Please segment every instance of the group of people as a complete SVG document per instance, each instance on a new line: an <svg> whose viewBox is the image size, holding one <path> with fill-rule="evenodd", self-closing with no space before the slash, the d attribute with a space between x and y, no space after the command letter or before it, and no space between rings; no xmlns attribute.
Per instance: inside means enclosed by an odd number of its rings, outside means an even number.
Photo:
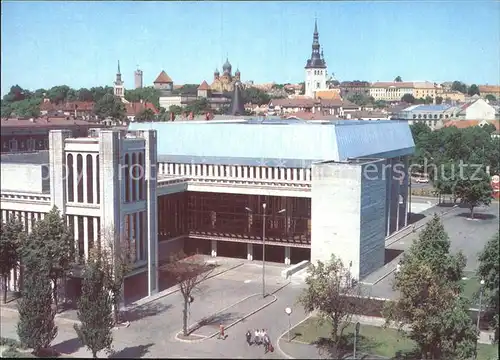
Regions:
<svg viewBox="0 0 500 360"><path fill-rule="evenodd" d="M248 330L246 334L246 340L249 346L254 345L252 344L260 345L264 345L265 353L274 351L274 349L272 345L268 334L266 330L264 329L258 330L260 329L258 329L252 330Z"/></svg>

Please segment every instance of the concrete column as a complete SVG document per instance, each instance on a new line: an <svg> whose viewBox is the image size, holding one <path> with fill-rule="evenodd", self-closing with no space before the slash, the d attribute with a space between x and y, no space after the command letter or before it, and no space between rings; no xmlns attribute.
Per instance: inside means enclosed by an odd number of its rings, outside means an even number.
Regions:
<svg viewBox="0 0 500 360"><path fill-rule="evenodd" d="M255 177L256 179L260 179L261 178L260 173L260 167L255 167Z"/></svg>
<svg viewBox="0 0 500 360"><path fill-rule="evenodd" d="M247 260L252 261L253 259L253 245L252 243L248 243L247 246Z"/></svg>
<svg viewBox="0 0 500 360"><path fill-rule="evenodd" d="M134 198L134 193L133 186L134 188L134 183L133 179L134 171L132 171L134 163L132 162L133 158L132 153L129 153L129 166L127 170L128 174L129 188L129 199L127 199L131 202L135 202L136 200L136 198Z"/></svg>
<svg viewBox="0 0 500 360"><path fill-rule="evenodd" d="M217 240L211 240L211 256L213 257L217 257Z"/></svg>
<svg viewBox="0 0 500 360"><path fill-rule="evenodd" d="M288 168L286 170L286 180L290 181L291 179L291 170L292 169Z"/></svg>
<svg viewBox="0 0 500 360"><path fill-rule="evenodd" d="M97 246L99 240L99 236L100 230L98 227L98 219L97 217L93 217L93 225L92 223L93 229L93 242L94 246Z"/></svg>
<svg viewBox="0 0 500 360"><path fill-rule="evenodd" d="M135 218L134 223L135 221L135 249L136 255L135 257L136 261L140 260L140 249L141 239L142 233L140 227L140 212L133 214L134 218Z"/></svg>
<svg viewBox="0 0 500 360"><path fill-rule="evenodd" d="M299 179L300 181L304 181L305 180L304 177L304 169L299 169Z"/></svg>
<svg viewBox="0 0 500 360"><path fill-rule="evenodd" d="M305 179L307 181L311 181L311 169L306 169L305 174L306 172Z"/></svg>
<svg viewBox="0 0 500 360"><path fill-rule="evenodd" d="M30 212L27 212L27 229L28 233L31 233L32 229L32 215L34 215Z"/></svg>
<svg viewBox="0 0 500 360"><path fill-rule="evenodd" d="M283 180L285 179L285 169L283 168L278 169L280 170L280 179ZM287 170L289 170L288 168Z"/></svg>
<svg viewBox="0 0 500 360"><path fill-rule="evenodd" d="M83 217L83 232L84 252L84 257L86 261L88 258L89 247L89 243L88 224L88 217Z"/></svg>
<svg viewBox="0 0 500 360"><path fill-rule="evenodd" d="M248 178L248 166L244 166L243 169L243 176L244 178Z"/></svg>
<svg viewBox="0 0 500 360"><path fill-rule="evenodd" d="M297 170L298 169L294 168L292 170L292 179L296 181L297 180L298 180L297 174Z"/></svg>
<svg viewBox="0 0 500 360"><path fill-rule="evenodd" d="M285 265L290 265L291 263L291 248L287 246L287 247L284 248L285 254Z"/></svg>
<svg viewBox="0 0 500 360"><path fill-rule="evenodd" d="M84 203L88 203L88 199L87 182L88 181L87 174L87 158L86 154L82 154L82 175L83 173L81 180L83 183L83 201Z"/></svg>
<svg viewBox="0 0 500 360"><path fill-rule="evenodd" d="M77 153L72 153L73 159L73 200L76 204L78 201L78 184L79 176L77 164L78 163L77 158Z"/></svg>
<svg viewBox="0 0 500 360"><path fill-rule="evenodd" d="M52 130L49 134L49 162L50 184L51 206L56 206L63 216L65 213L65 206L67 199L67 190L66 181L67 177L66 156L64 149L65 143L65 139L71 137L71 131L67 130ZM74 158L74 162L76 165L76 158Z"/></svg>
<svg viewBox="0 0 500 360"><path fill-rule="evenodd" d="M249 178L253 179L254 177L254 169L256 169L252 166L250 166L249 169Z"/></svg>
<svg viewBox="0 0 500 360"><path fill-rule="evenodd" d="M402 191L403 197L404 221L405 228L408 224L408 207L409 183L411 174L409 172L409 160L408 155L404 156L405 178L404 178Z"/></svg>
<svg viewBox="0 0 500 360"><path fill-rule="evenodd" d="M75 245L75 257L78 263L79 257L80 259L79 252L79 237L78 220L78 216L74 215L76 216L73 216L74 237Z"/></svg>
<svg viewBox="0 0 500 360"><path fill-rule="evenodd" d="M268 170L268 179L272 180L273 179L276 177L277 177L278 172L276 171L279 169L275 168L274 169L274 175L273 172L273 168L269 167Z"/></svg>
<svg viewBox="0 0 500 360"><path fill-rule="evenodd" d="M276 166L274 169L274 173L272 178L274 179L278 179L280 174L279 174L281 169L277 168Z"/></svg>
<svg viewBox="0 0 500 360"><path fill-rule="evenodd" d="M155 164L157 163L157 134L155 130L148 130L141 133L145 140L145 171L147 210L146 208L147 218L146 224L148 229L147 233L148 255L148 295L150 296L158 292L159 283L158 264L158 218L156 170Z"/></svg>
<svg viewBox="0 0 500 360"><path fill-rule="evenodd" d="M242 177L242 168L241 166L237 166L237 177L240 178Z"/></svg>
<svg viewBox="0 0 500 360"><path fill-rule="evenodd" d="M99 181L99 177L97 173L97 157L96 155L92 155L92 165L93 183L92 181L93 186L92 191L93 191L93 195L92 200L93 198L93 203L96 204L98 203L98 196L99 196L97 192L97 182Z"/></svg>

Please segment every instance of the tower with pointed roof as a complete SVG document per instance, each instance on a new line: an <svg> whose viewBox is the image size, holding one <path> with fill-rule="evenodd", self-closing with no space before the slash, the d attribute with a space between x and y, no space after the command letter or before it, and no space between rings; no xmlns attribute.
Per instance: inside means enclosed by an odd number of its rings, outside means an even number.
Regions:
<svg viewBox="0 0 500 360"><path fill-rule="evenodd" d="M314 97L316 91L327 90L327 67L319 41L319 35L317 25L317 21L316 19L314 28L311 57L307 61L305 68L305 95L309 97Z"/></svg>
<svg viewBox="0 0 500 360"><path fill-rule="evenodd" d="M114 85L114 95L122 99L124 98L124 82L122 81L120 67L120 63L118 59L118 66L115 80Z"/></svg>

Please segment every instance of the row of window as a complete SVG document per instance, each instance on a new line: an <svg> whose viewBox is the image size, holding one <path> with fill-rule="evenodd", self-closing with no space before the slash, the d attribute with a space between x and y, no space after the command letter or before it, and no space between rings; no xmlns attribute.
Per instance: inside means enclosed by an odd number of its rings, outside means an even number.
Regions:
<svg viewBox="0 0 500 360"><path fill-rule="evenodd" d="M37 140L32 138L28 138L30 139L22 140L12 139L8 141L3 141L3 147L2 151L8 151L12 152L21 151L29 151L44 150L48 149L49 144L48 139L42 140Z"/></svg>
<svg viewBox="0 0 500 360"><path fill-rule="evenodd" d="M444 119L442 118L448 119L449 117L449 115L448 114L442 115L444 114L433 114L435 115L428 114L430 115L424 114L413 114L413 119Z"/></svg>

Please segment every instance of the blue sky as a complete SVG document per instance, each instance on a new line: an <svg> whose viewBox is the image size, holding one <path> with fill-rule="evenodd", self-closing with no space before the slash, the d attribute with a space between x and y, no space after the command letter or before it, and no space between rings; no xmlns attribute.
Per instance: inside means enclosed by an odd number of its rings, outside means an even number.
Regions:
<svg viewBox="0 0 500 360"><path fill-rule="evenodd" d="M306 59L310 56L314 19L317 15L321 43L330 72L340 80L391 80L399 74L404 80L444 81L457 79L470 83L500 84L500 21L500 2L492 0L423 1L277 2L57 2L36 2L2 1L1 42L1 91L3 96L14 83L32 90L64 84L77 88L112 84L119 58L126 88L133 88L133 73L137 65L144 70L144 85L150 85L163 68L177 84L211 82L215 67L221 68L227 53L234 69L239 67L243 81L286 83L302 81Z"/></svg>

